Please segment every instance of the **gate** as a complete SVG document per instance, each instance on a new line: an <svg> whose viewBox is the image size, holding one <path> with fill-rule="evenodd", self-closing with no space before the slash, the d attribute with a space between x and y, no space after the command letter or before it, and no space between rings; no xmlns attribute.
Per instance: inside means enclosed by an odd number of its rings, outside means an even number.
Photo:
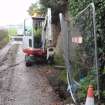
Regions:
<svg viewBox="0 0 105 105"><path fill-rule="evenodd" d="M97 45L96 36L95 17L95 8L93 3L91 3L83 10L79 13L78 12L77 16L71 19L70 20L70 21L65 20L65 19L62 13L59 14L61 27L61 31L63 43L63 48L62 46L63 51L63 55L65 62L65 63L67 70L68 89L75 104L76 103L79 101L80 101L85 98L88 85L91 84L93 84L96 91L96 95L97 93L99 97L99 78L98 74L97 55Z"/></svg>

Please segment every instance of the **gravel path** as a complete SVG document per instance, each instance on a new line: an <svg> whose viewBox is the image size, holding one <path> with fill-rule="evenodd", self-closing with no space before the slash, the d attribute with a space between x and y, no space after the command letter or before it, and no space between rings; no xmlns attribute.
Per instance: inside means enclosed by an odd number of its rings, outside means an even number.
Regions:
<svg viewBox="0 0 105 105"><path fill-rule="evenodd" d="M36 65L32 67L26 67L24 61L24 53L23 55L21 44L20 46L16 45L12 45L12 47L8 50L9 49L5 50L7 52L5 56L2 58L6 58L5 59L2 63L0 69L0 105L63 105L59 103L59 99L54 92L51 86L50 86L48 81L46 77L41 75L40 74L38 70L38 66ZM42 68L43 70L43 65Z"/></svg>

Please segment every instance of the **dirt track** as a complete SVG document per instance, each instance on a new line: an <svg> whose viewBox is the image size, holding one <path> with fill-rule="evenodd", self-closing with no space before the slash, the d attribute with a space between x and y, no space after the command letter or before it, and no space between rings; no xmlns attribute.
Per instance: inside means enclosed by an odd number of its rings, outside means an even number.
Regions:
<svg viewBox="0 0 105 105"><path fill-rule="evenodd" d="M8 46L10 47L5 48L4 52L0 52L3 54L0 54L3 57L0 57L0 105L62 105L59 103L59 99L54 92L51 86L50 86L48 81L46 77L41 75L40 74L38 70L38 66L36 65L32 67L27 68L24 63L24 54L22 53L22 49L21 45L11 45L12 47ZM4 53L5 51L5 55ZM42 68L43 70L43 67Z"/></svg>

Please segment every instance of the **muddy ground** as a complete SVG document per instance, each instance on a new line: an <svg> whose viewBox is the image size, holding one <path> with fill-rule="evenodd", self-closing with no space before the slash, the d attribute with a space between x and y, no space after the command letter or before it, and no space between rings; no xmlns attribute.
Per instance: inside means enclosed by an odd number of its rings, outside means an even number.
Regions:
<svg viewBox="0 0 105 105"><path fill-rule="evenodd" d="M22 51L22 45L18 45L16 44L14 45L10 44L4 48L0 53L0 105L63 105L59 97L55 92L49 83L49 82L46 76L42 74L44 68L45 70L46 68L46 66L45 65L43 69L43 66L36 65L27 68L25 65L24 59L24 55Z"/></svg>

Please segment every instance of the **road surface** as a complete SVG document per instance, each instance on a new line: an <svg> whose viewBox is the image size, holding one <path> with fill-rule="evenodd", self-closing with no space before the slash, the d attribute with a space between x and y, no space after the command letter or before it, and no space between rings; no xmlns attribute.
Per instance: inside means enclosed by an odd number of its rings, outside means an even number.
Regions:
<svg viewBox="0 0 105 105"><path fill-rule="evenodd" d="M25 65L24 59L24 55L22 51L22 45L12 44L8 44L2 51L1 49L0 56L0 105L62 105L59 103L59 99L56 94L55 94L46 77L39 74L41 73L38 72L38 68L40 68L36 65L32 67L28 67L28 69ZM43 69L43 65L41 68Z"/></svg>

